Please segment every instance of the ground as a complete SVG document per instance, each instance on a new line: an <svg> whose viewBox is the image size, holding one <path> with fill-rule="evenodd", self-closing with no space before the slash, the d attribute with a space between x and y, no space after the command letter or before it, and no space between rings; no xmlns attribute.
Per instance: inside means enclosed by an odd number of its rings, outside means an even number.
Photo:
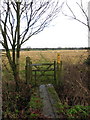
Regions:
<svg viewBox="0 0 90 120"><path fill-rule="evenodd" d="M63 105L64 105L62 111L65 112L64 109L64 108L66 109L67 107L67 112L69 117L72 116L70 117L78 116L77 114L77 110L76 112L74 111L78 108L71 108L70 106L68 110L67 105L71 106L75 106L76 104L79 108L80 111L81 107L79 106L78 105L87 106L89 106L90 104L90 92L87 87L88 76L87 75L88 68L86 64L84 64L84 62L86 59L88 55L87 50L48 50L46 51L21 51L20 56L21 54L20 61L20 70L21 82L24 89L25 87L24 91L22 90L20 94L14 93L16 97L13 98L13 95L12 95L14 91L11 90L14 90L14 83L13 79L12 72L8 64L8 62L5 56L2 56L3 70L2 78L3 82L3 99L4 103L3 107L4 113L4 117L7 116L18 117L18 115L21 115L22 118L24 114L27 116L31 115L35 117L33 114L31 114L32 110L29 105L28 103L31 98L31 96L28 96L27 91L28 93L28 89L33 89L31 84L27 88L26 85L24 85L26 79L25 78L25 67L26 57L28 56L30 57L32 62L35 63L43 63L57 61L57 53L60 53L60 60L61 60L63 65L61 78L62 78L64 84L61 86L59 85L55 86L55 88ZM24 96L22 95L25 95L28 101L26 106L27 106L26 109L22 108L20 110L15 106L19 100L20 99L24 99ZM14 105L14 107L9 109L7 108L13 105L9 102L7 102L11 100L12 100ZM38 81L40 82L37 81L38 86L44 82L45 83L45 80L41 81L43 82ZM51 77L50 80L47 82L46 83L52 83ZM16 113L12 113L12 109L11 111L12 108L15 112ZM26 93L22 93L25 91L26 89ZM21 101L25 103L25 100ZM41 111L38 111L39 115L41 115L39 112ZM72 113L73 110L75 114ZM31 92L34 94L35 90L34 92ZM86 112L85 115L87 114ZM17 102L14 102L15 101ZM37 114L37 111L36 112Z"/></svg>

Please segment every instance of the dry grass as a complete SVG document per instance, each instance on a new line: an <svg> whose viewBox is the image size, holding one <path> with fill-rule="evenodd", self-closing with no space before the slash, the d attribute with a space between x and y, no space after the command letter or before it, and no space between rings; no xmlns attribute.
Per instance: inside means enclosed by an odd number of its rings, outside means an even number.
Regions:
<svg viewBox="0 0 90 120"><path fill-rule="evenodd" d="M63 63L63 74L64 86L63 93L61 96L61 92L62 91L58 90L59 95L62 97L63 96L65 102L69 103L71 101L68 99L72 98L74 101L73 105L74 104L78 104L76 98L80 98L81 99L85 98L82 104L83 104L87 105L86 98L89 102L90 98L90 94L87 88L87 69L88 69L86 65L84 64L83 64L88 55L87 50L50 50L46 51L21 51L20 64L20 71L22 80L25 80L25 60L28 55L31 59L33 63L50 62L54 62L52 61L57 60L57 53L60 53L61 59ZM3 65L3 81L9 81L13 80L12 76L11 71L9 68L7 59L4 57L2 57ZM60 94L59 92L60 91Z"/></svg>
<svg viewBox="0 0 90 120"><path fill-rule="evenodd" d="M72 64L77 64L81 62L82 62L87 58L88 54L86 50L50 50L46 51L21 51L21 57L20 62L22 66L22 64L25 65L25 60L26 56L29 56L31 59L33 63L42 62L48 62L46 61L51 62L53 62L51 61L57 60L57 53L60 53L61 59L63 62L68 63L68 62Z"/></svg>
<svg viewBox="0 0 90 120"><path fill-rule="evenodd" d="M88 55L87 50L50 50L46 51L21 51L20 54L21 55L20 60L20 70L24 70L25 68L25 60L28 55L31 59L33 63L50 62L54 62L52 61L57 60L57 53L60 53L61 59L63 62L63 66L75 64L79 64L83 63L83 62L87 57ZM4 56L2 56L3 71L5 67L8 71L9 69L9 65L6 57Z"/></svg>
<svg viewBox="0 0 90 120"><path fill-rule="evenodd" d="M76 64L80 62L81 60L81 62L86 59L88 55L87 50L48 50L46 51L21 51L20 54L21 58L20 56L20 64L23 65L21 64L25 65L25 58L28 56L31 58L32 62L36 63L39 62L47 62L45 61L51 62L55 60L57 60L57 53L60 53L61 59L62 61L67 63L70 62L72 63L70 64ZM4 59L5 60L6 58L2 56L2 61ZM7 60L4 62L6 62L7 65Z"/></svg>
<svg viewBox="0 0 90 120"><path fill-rule="evenodd" d="M62 60L64 69L66 69L66 70L70 68L67 68L73 65L78 65L82 64L85 59L86 59L88 55L87 50L50 50L46 51L21 51L20 54L21 55L20 60L20 70L21 76L24 81L25 77L25 73L24 75L25 67L25 61L27 60L25 60L28 55L31 59L33 63L49 62L54 62L52 61L57 60L57 53L60 53L61 59ZM12 80L12 73L10 68L6 57L4 56L2 56L2 62L3 74L2 79L3 77L4 81L7 81Z"/></svg>

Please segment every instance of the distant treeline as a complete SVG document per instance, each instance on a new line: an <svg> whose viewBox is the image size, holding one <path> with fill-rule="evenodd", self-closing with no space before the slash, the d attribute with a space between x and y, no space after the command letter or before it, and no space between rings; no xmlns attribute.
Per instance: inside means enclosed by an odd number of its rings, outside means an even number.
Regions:
<svg viewBox="0 0 90 120"><path fill-rule="evenodd" d="M82 50L86 49L86 50L90 49L90 46L89 48L85 47L86 48L80 47L82 48L24 48L20 49L25 51L26 49L26 51L35 50Z"/></svg>
<svg viewBox="0 0 90 120"><path fill-rule="evenodd" d="M90 47L81 47L79 48L21 48L21 51L26 51L39 50L90 50ZM2 51L5 51L5 49L2 49ZM10 50L12 50L11 48Z"/></svg>

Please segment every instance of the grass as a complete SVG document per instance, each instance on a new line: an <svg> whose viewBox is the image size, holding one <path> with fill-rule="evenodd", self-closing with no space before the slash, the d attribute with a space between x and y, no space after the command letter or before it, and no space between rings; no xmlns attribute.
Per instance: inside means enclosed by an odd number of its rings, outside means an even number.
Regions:
<svg viewBox="0 0 90 120"><path fill-rule="evenodd" d="M73 118L76 119L74 118L81 119L82 118L87 119L87 118L90 114L90 106L83 106L77 105L72 107L68 109L67 109L66 113L69 118Z"/></svg>
<svg viewBox="0 0 90 120"><path fill-rule="evenodd" d="M34 88L32 91L32 94L31 99L29 103L30 110L31 114L30 113L30 118L34 118L32 119L36 118L40 118L41 117L41 113L43 105L42 99L40 97L38 91L39 93L38 88Z"/></svg>
<svg viewBox="0 0 90 120"><path fill-rule="evenodd" d="M2 96L3 101L3 105L2 110L3 108L3 115L2 113L3 118L8 120L11 119L18 119L27 118L27 112L29 108L28 105L29 100L30 102L31 94L31 86L29 85L24 84L26 83L22 83L20 84L20 88L19 92L15 92L15 85L12 81L11 83L4 84L3 93L3 98ZM30 112L29 113L30 115Z"/></svg>
<svg viewBox="0 0 90 120"><path fill-rule="evenodd" d="M56 106L58 107L58 112L57 110L58 114L61 114L65 117L69 119L75 119L82 120L80 119L88 120L90 116L90 106L84 106L78 105L72 106L60 104L61 105Z"/></svg>
<svg viewBox="0 0 90 120"><path fill-rule="evenodd" d="M20 71L22 79L25 80L25 74L24 76L25 72L25 64L26 60L25 60L28 55L31 59L32 60L32 64L33 63L52 62L55 60L57 60L57 53L60 53L61 59L63 62L63 67L66 68L68 67L66 66L82 64L83 61L87 58L88 54L86 50L49 50L47 51L21 51L20 56L21 54L20 63ZM2 73L8 75L8 72L10 77L11 72L8 62L6 58L6 57L3 56L2 58L3 68L4 73ZM3 80L5 76L6 75L3 75Z"/></svg>
<svg viewBox="0 0 90 120"><path fill-rule="evenodd" d="M50 50L46 51L21 51L20 66L20 70L21 82L25 83L25 60L28 55L31 59L33 64L34 63L44 63L51 62L51 63L57 60L57 53L60 53L60 59L62 60L63 66L63 80L64 84L62 87L59 85L55 87L60 99L62 103L62 107L61 111L65 111L65 115L68 117L73 117L77 116L78 117L76 109L77 109L77 106L76 105L86 106L90 105L90 92L87 88L87 81L88 77L87 75L88 67L84 64L83 64L88 55L87 51L85 50ZM18 116L16 115L21 114L19 110L15 108L14 109L15 114L9 111L11 109L5 109L5 105L8 108L10 107L10 104L7 102L6 97L11 97L11 96L8 96L8 94L7 90L11 90L9 92L9 95L11 94L11 95L13 94L12 90L14 90L14 82L11 69L10 68L6 57L4 55L2 58L2 63L3 72L2 76L3 90L4 95L3 100L4 100L3 105L4 103L4 107L3 109L5 113L4 115L8 115L9 113L12 117ZM35 107L37 103L34 103L37 98L36 96L31 96L34 97L30 99L33 100L28 102L30 103L34 106L28 107L27 106L27 111L26 111L22 109L22 117L23 117L25 113L29 118L31 113L31 118L38 117L38 113L40 116L40 111L37 112L37 108L34 109L35 115L33 112L31 108ZM42 76L40 80L40 78L37 79L36 84L41 85L39 84L44 84L51 83L53 78L45 76L47 77ZM87 114L86 111L82 110L84 111L80 114ZM19 99L18 98L17 93L16 96L15 100ZM33 76L33 85L35 82L35 80ZM36 106L41 106L40 104ZM25 94L28 95L28 93ZM9 98L8 101L10 101ZM15 104L14 101L13 104ZM27 103L28 105L26 106L30 105ZM40 74L39 72L38 74ZM76 107L74 107L75 105ZM66 112L65 110L66 108ZM68 106L70 107L67 107Z"/></svg>

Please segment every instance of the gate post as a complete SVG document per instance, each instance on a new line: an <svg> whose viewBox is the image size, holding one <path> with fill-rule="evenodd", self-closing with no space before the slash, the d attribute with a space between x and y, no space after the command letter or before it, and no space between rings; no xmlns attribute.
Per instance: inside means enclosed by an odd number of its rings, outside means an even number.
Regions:
<svg viewBox="0 0 90 120"><path fill-rule="evenodd" d="M58 85L62 86L63 85L62 74L62 61L60 59L60 54L58 54L57 57L57 78L56 83L57 87Z"/></svg>
<svg viewBox="0 0 90 120"><path fill-rule="evenodd" d="M32 62L30 58L30 84L32 81Z"/></svg>
<svg viewBox="0 0 90 120"><path fill-rule="evenodd" d="M32 62L30 61L30 57L26 57L26 64L25 68L26 72L26 83L27 85L30 81L31 84L32 74L32 65L31 67Z"/></svg>
<svg viewBox="0 0 90 120"><path fill-rule="evenodd" d="M54 81L56 84L56 61L54 61Z"/></svg>

